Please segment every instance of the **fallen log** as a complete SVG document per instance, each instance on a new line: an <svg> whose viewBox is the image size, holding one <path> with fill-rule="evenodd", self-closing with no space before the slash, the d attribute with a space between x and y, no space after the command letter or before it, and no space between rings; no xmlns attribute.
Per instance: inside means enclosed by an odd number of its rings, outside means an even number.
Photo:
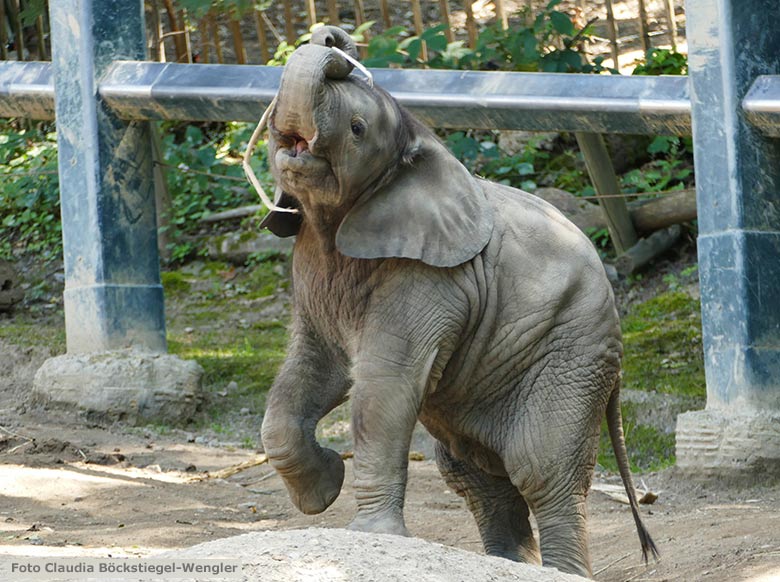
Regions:
<svg viewBox="0 0 780 582"><path fill-rule="evenodd" d="M637 231L644 233L653 232L672 225L686 222L696 219L697 215L696 204L696 193L694 188L665 195L655 199L629 203L629 213Z"/></svg>
<svg viewBox="0 0 780 582"><path fill-rule="evenodd" d="M619 274L625 277L637 271L650 262L656 257L670 249L677 241L680 237L682 232L680 225L676 224L665 229L657 231L646 238L641 239L632 247L616 259L615 266Z"/></svg>
<svg viewBox="0 0 780 582"><path fill-rule="evenodd" d="M252 216L265 207L262 205L250 205L221 212L210 214L200 219L199 222L206 224L213 223L221 221L230 220Z"/></svg>

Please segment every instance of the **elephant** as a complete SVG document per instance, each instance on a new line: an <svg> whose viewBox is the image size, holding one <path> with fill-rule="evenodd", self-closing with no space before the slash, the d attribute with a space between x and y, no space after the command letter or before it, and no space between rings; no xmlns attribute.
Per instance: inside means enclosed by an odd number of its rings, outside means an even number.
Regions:
<svg viewBox="0 0 780 582"><path fill-rule="evenodd" d="M605 416L645 558L658 552L640 517L626 453L619 402L623 342L612 288L592 241L553 207L529 193L472 176L431 131L388 95L352 70L357 53L350 37L338 27L323 26L315 31L310 43L295 49L284 69L277 96L268 113L268 160L276 183L275 206L261 224L279 236L296 236L292 258L293 309L287 354L268 395L261 433L265 453L285 484L294 505L306 515L324 511L339 495L346 471L340 454L317 444L315 426L329 411L351 399L354 446L354 488L358 511L349 528L362 531L408 535L403 513L411 435L418 419L436 440L436 462L445 481L465 502L475 518L486 554L550 566L587 577L592 574L586 532L586 499L592 480L602 420ZM538 526L538 543L528 519L533 513Z"/></svg>

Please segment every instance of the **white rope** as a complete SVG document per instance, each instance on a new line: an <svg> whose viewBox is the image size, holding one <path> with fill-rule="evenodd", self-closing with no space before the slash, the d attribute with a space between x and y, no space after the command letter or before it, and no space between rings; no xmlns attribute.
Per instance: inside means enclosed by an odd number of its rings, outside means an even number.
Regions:
<svg viewBox="0 0 780 582"><path fill-rule="evenodd" d="M251 166L250 161L256 145L266 127L268 118L277 101L276 95L271 103L265 111L253 133L244 154L242 165L246 176L255 189L265 206L271 211L293 213L299 213L298 209L292 208L285 208L276 206L266 194L260 182L256 176Z"/></svg>
<svg viewBox="0 0 780 582"><path fill-rule="evenodd" d="M334 45L331 49L335 51L342 56L356 68L362 72L366 76L369 86L373 88L373 77L369 70L364 66L356 59L351 56Z"/></svg>

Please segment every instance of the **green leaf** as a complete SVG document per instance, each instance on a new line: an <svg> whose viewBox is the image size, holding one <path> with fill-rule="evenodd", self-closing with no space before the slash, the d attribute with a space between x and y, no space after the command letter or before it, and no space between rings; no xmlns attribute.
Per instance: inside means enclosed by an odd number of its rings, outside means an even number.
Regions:
<svg viewBox="0 0 780 582"><path fill-rule="evenodd" d="M574 26L569 16L561 12L555 11L550 13L550 20L555 30L560 34L566 36L572 36L574 33Z"/></svg>

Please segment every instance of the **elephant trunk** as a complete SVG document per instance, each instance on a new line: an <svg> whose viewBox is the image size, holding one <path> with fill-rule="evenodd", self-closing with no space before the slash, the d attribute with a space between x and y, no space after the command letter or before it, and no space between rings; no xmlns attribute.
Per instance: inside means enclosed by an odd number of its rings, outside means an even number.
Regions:
<svg viewBox="0 0 780 582"><path fill-rule="evenodd" d="M329 47L336 47L355 59L359 58L356 45L353 39L342 29L334 26L323 26L314 30L311 39L311 44Z"/></svg>
<svg viewBox="0 0 780 582"><path fill-rule="evenodd" d="M300 47L293 53L285 67L282 77L276 105L272 119L273 126L284 134L297 135L311 145L317 136L316 112L321 100L320 92L325 81L329 79L337 80L347 78L354 66L339 53L331 49L325 43L331 42L333 47L343 43L344 39L331 33L327 35L322 33L321 44L311 44Z"/></svg>

